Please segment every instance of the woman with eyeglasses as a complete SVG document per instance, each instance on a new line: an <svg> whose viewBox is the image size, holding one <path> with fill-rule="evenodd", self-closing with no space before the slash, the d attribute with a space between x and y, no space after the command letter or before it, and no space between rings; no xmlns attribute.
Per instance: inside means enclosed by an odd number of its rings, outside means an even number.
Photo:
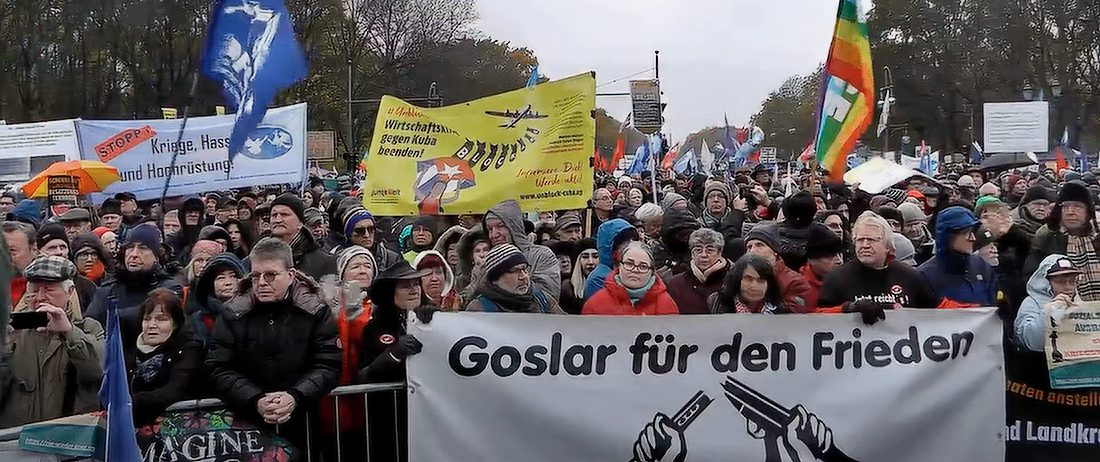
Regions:
<svg viewBox="0 0 1100 462"><path fill-rule="evenodd" d="M608 275L604 287L587 300L581 314L592 315L675 315L680 313L676 303L668 293L667 288L655 272L652 251L645 245L639 242L630 242L623 250L616 268Z"/></svg>
<svg viewBox="0 0 1100 462"><path fill-rule="evenodd" d="M711 313L716 314L738 313L779 314L788 312L782 300L776 275L771 263L763 257L753 254L746 254L736 261L727 275L721 290L711 295L708 299L707 303Z"/></svg>
<svg viewBox="0 0 1100 462"><path fill-rule="evenodd" d="M113 265L114 259L111 254L94 234L86 233L74 236L71 242L70 249L73 253L73 260L77 269L80 274L97 285L101 285L114 270Z"/></svg>

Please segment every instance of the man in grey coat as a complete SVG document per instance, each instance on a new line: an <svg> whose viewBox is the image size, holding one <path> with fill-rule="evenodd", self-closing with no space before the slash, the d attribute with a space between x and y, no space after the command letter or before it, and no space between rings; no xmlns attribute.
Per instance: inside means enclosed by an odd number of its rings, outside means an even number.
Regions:
<svg viewBox="0 0 1100 462"><path fill-rule="evenodd" d="M531 277L534 283L543 293L556 298L560 296L561 279L559 262L552 250L545 246L533 244L525 232L523 218L523 213L515 200L505 200L490 208L484 218L484 227L492 245L495 246L507 243L515 245L524 255L530 266Z"/></svg>

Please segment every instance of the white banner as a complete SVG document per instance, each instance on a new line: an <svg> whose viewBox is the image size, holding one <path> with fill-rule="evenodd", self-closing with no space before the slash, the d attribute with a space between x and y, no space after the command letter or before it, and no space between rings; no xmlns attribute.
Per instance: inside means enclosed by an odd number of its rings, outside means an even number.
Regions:
<svg viewBox="0 0 1100 462"><path fill-rule="evenodd" d="M983 104L984 154L1006 152L1045 152L1049 150L1049 107L1046 101L1032 102L1002 103L987 103Z"/></svg>
<svg viewBox="0 0 1100 462"><path fill-rule="evenodd" d="M18 124L0 124L0 181L25 181L38 171L32 171L31 158L52 157L54 161L80 159L74 120L53 121ZM38 170L47 166L51 159L43 159L38 162L46 165L39 166Z"/></svg>
<svg viewBox="0 0 1100 462"><path fill-rule="evenodd" d="M638 317L555 316L514 314L439 313L428 326L412 321L409 330L425 347L408 361L410 462L522 461L527 462L660 460L665 461L939 461L1000 462L1004 460L1005 384L1001 324L992 309L902 310L889 312L886 321L866 327L853 315L741 315Z"/></svg>
<svg viewBox="0 0 1100 462"><path fill-rule="evenodd" d="M184 136L176 143L183 120L82 120L77 123L82 159L103 161L118 168L121 180L107 188L105 193L112 194L123 191L133 192L139 200L159 198L170 168L173 153L179 151L168 195L176 196L259 185L302 182L306 177L306 103L268 110L263 121L245 142L244 150L236 156L227 178L229 137L234 123L235 115L196 117L188 118ZM103 197L94 198L98 203Z"/></svg>

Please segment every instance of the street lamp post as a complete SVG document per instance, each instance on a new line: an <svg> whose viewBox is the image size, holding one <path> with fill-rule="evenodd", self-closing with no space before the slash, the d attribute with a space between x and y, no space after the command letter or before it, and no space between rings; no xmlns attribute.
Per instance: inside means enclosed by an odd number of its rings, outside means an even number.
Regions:
<svg viewBox="0 0 1100 462"><path fill-rule="evenodd" d="M883 85L880 89L880 100L878 104L882 111L887 111L890 104L895 100L891 94L892 90L892 77L891 72L888 66L883 66ZM886 124L888 125L884 131L883 156L884 158L888 151L890 132L887 119Z"/></svg>

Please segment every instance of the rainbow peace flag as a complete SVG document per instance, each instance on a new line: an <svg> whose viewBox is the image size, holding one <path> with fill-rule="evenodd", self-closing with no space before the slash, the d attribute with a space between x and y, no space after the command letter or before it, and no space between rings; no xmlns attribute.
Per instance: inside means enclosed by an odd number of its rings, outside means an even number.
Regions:
<svg viewBox="0 0 1100 462"><path fill-rule="evenodd" d="M840 179L845 172L847 155L853 148L855 143L867 129L873 117L875 101L873 70L866 22L858 5L858 0L840 0L834 35L824 72L824 84L818 116L818 129L815 143L817 162L829 171L831 177Z"/></svg>

